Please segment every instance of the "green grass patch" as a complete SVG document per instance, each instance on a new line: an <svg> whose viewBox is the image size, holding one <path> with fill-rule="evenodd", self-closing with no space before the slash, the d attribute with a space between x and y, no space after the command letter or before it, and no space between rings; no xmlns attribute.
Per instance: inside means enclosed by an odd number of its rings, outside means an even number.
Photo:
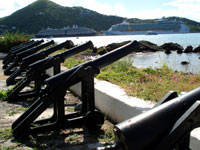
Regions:
<svg viewBox="0 0 200 150"><path fill-rule="evenodd" d="M200 84L200 75L196 75L188 73L175 72L171 69L165 65L160 69L154 69L150 68L142 69L138 69L131 66L133 65L128 62L124 62L128 60L121 60L101 70L101 73L96 77L101 80L105 80L118 85L122 87L126 92L128 95L133 96L144 99L144 100L159 101L167 92L171 90L176 91L179 93L183 91L189 91L193 89L198 87Z"/></svg>
<svg viewBox="0 0 200 150"><path fill-rule="evenodd" d="M65 66L70 69L71 68L75 66L76 65L78 65L86 61L83 59L78 55L77 56L71 57L65 60L64 65Z"/></svg>
<svg viewBox="0 0 200 150"><path fill-rule="evenodd" d="M5 141L12 138L13 136L11 128L7 128L9 129L0 130L0 138L1 140L5 140Z"/></svg>
<svg viewBox="0 0 200 150"><path fill-rule="evenodd" d="M6 90L0 90L0 101L5 101L7 98L8 94L12 91L13 87L11 88L10 88Z"/></svg>
<svg viewBox="0 0 200 150"><path fill-rule="evenodd" d="M129 96L133 96L144 99L145 100L149 100L157 102L158 101L168 92L172 90L177 92L179 93L185 91L190 91L200 86L200 75L193 74L189 73L175 72L165 64L162 65L164 66L160 69L155 69L149 68L143 69L139 69L132 66L132 61L129 59L122 59L102 69L101 70L100 74L95 77L98 79L108 81L121 87L122 87ZM66 61L65 61L64 65L68 68L70 68L74 66L84 62L84 60L80 57L71 57L71 58Z"/></svg>

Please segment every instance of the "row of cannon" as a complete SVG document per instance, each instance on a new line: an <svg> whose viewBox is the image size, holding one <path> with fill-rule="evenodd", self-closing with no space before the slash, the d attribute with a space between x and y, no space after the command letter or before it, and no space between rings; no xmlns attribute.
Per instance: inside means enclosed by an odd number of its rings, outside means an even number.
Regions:
<svg viewBox="0 0 200 150"><path fill-rule="evenodd" d="M100 129L104 122L104 117L102 113L95 108L94 76L99 73L101 69L129 54L140 49L140 43L136 41L131 42L97 58L75 66L61 73L61 63L68 58L86 50L94 48L93 43L89 41L77 46L74 45L73 42L68 40L62 43L56 45L53 40L44 42L44 40L32 40L11 48L8 54L3 60L3 66L4 74L9 76L6 81L6 85L14 85L14 87L8 95L7 100L11 102L20 101L25 101L30 98L34 99L32 104L12 125L12 131L15 138L23 138L31 134L34 134L67 128L81 127L84 125L90 130L96 131ZM180 96L176 92L171 91L164 96L152 109L118 124L114 125L114 131L116 138L115 144L106 147L103 149L126 150L188 150L190 143L190 132L195 128L200 126L200 118L199 114L200 108L200 87ZM81 82L81 108L73 113L65 114L65 104L64 104L66 92L72 85ZM38 120L37 118L53 104L53 115L49 118ZM52 56L48 56L61 48L65 50ZM51 68L53 71L53 75L48 75L47 70ZM25 90L31 85L31 90Z"/></svg>

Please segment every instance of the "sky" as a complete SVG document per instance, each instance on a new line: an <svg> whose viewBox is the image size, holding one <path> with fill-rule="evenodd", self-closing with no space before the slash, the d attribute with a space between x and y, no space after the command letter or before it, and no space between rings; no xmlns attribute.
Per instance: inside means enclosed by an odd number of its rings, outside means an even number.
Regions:
<svg viewBox="0 0 200 150"><path fill-rule="evenodd" d="M163 18L161 17L176 16L183 17L194 20L200 22L200 0L50 0L60 5L65 6L71 7L76 6L81 6L88 9L96 11L102 14L111 15L115 15L130 18L148 19ZM6 16L7 16L20 9L36 1L37 0L0 0L0 18Z"/></svg>

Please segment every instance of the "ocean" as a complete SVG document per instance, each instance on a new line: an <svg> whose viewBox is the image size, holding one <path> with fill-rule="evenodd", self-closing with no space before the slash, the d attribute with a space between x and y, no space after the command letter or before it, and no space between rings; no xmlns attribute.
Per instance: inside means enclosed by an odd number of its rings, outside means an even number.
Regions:
<svg viewBox="0 0 200 150"><path fill-rule="evenodd" d="M85 42L91 40L96 47L105 46L111 43L118 42L120 42L130 40L135 40L139 41L142 40L146 40L154 43L158 45L161 45L168 42L172 42L177 43L184 47L185 48L189 45L193 46L194 48L200 45L200 33L189 33L185 34L171 34L149 35L130 35L108 36L98 36L78 37L56 38L52 38L58 43L62 42L66 40L71 40L76 44L80 44ZM163 52L151 52L147 53L135 53L128 56L132 61L133 62L133 66L140 68L145 68L149 67L154 68L159 68L163 66L163 63L167 65L175 71L178 71L191 73L196 74L200 74L200 66L199 68L200 60L200 53L180 54L175 53L177 52L170 53L172 54L167 55ZM190 63L187 65L182 65L181 63L182 61L186 61Z"/></svg>

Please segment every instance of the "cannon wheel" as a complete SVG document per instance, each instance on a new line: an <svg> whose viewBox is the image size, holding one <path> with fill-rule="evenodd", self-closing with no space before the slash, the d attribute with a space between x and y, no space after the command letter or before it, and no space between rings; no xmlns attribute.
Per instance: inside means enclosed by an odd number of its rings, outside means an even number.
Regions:
<svg viewBox="0 0 200 150"><path fill-rule="evenodd" d="M93 110L95 111L90 111L86 113L85 118L85 124L86 128L92 131L95 131L100 130L100 129L102 126L104 122L104 115L97 110Z"/></svg>

